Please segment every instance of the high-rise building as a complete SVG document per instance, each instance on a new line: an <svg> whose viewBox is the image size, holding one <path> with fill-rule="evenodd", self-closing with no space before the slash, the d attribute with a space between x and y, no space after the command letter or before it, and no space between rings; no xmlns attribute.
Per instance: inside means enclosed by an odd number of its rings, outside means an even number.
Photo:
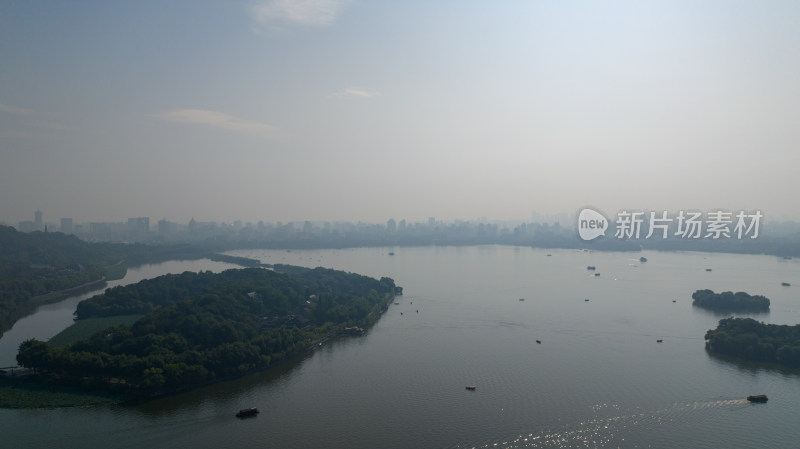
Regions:
<svg viewBox="0 0 800 449"><path fill-rule="evenodd" d="M164 217L164 219L158 221L157 225L159 234L172 234L177 232L177 223L167 221Z"/></svg>
<svg viewBox="0 0 800 449"><path fill-rule="evenodd" d="M149 232L150 228L149 217L139 217L135 218L130 218L128 219L126 228L129 233L136 234L145 234Z"/></svg>
<svg viewBox="0 0 800 449"><path fill-rule="evenodd" d="M71 234L74 232L73 223L73 219L71 218L61 218L60 223L60 232L64 233L65 234Z"/></svg>
<svg viewBox="0 0 800 449"><path fill-rule="evenodd" d="M34 214L35 216L34 222L35 230L40 231L44 230L43 219L43 215L41 211L40 210L36 210Z"/></svg>

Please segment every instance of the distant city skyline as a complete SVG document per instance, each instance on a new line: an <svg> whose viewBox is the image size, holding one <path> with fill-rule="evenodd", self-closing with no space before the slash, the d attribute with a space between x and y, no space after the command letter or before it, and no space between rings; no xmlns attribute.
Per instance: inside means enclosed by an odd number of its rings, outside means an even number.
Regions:
<svg viewBox="0 0 800 449"><path fill-rule="evenodd" d="M82 225L99 224L124 224L129 228L133 228L141 232L155 230L157 226L184 227L193 221L200 223L212 223L222 225L247 224L254 225L260 222L269 224L282 223L300 223L309 222L317 224L326 223L351 223L388 224L389 222L424 223L438 222L447 223L469 222L474 223L503 223L507 224L530 223L556 223L566 226L574 225L579 210L549 214L545 214L534 211L525 218L503 219L485 216L466 218L439 218L432 216L416 219L404 217L389 217L383 220L263 220L245 220L236 218L225 220L199 219L193 216L187 220L183 221L167 217L160 218L151 216L116 218L108 220L82 220L71 217L45 218L44 212L38 209L33 214L33 220L20 220L16 222L0 219L0 223L14 227L23 232L42 231L46 225L50 225L50 231L72 233L76 226L80 229ZM764 216L764 222L800 222L790 216ZM632 208L624 208L619 210L640 211L653 211L652 209ZM612 213L606 216L613 220L616 214ZM735 209L723 209L731 212ZM149 223L153 218L153 225Z"/></svg>
<svg viewBox="0 0 800 449"><path fill-rule="evenodd" d="M157 223L166 222L186 226L192 222L203 223L229 224L240 223L256 224L260 222L269 223L302 223L306 222L319 223L386 223L393 222L397 223L401 221L410 223L459 222L506 222L510 223L529 222L553 223L557 222L566 223L574 218L574 213L541 214L534 212L527 218L503 220L485 216L470 218L438 219L432 216L417 220L413 220L402 217L390 217L382 221L348 220L245 220L238 219L226 220L202 220L192 217L186 221L175 220L165 217L156 220ZM62 228L71 228L76 225L95 223L118 223L139 229L151 229L155 226L150 224L150 219L155 217L135 217L117 218L109 220L82 220L71 217L44 218L44 213L37 209L34 215L34 220L20 220L15 223L0 219L1 223L19 228L26 226L26 233L35 230L43 230L46 224L57 225L52 230L57 231Z"/></svg>

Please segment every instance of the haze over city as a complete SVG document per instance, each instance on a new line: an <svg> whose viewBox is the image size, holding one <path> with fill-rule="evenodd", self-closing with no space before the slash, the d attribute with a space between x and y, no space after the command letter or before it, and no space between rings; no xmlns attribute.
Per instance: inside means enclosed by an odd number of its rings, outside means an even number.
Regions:
<svg viewBox="0 0 800 449"><path fill-rule="evenodd" d="M488 218L504 220L529 219L534 211L550 216L590 205L611 214L623 208L662 210L762 210L766 219L800 219L797 122L800 102L800 3L787 1L631 2L401 2L322 0L258 2L0 2L0 221L15 224L42 210L48 222L67 216L81 222L109 222L144 216L184 223L191 219L221 221L362 220L366 221Z"/></svg>

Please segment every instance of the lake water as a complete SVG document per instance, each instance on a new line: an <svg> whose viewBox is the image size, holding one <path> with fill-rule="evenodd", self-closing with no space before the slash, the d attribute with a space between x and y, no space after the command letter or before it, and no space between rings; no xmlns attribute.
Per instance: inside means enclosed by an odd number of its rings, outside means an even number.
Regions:
<svg viewBox="0 0 800 449"><path fill-rule="evenodd" d="M390 275L406 292L363 337L337 339L303 358L255 375L131 407L112 406L50 410L0 410L2 447L65 448L240 447L307 448L683 447L704 448L796 447L800 433L796 412L800 397L800 373L728 361L705 353L703 336L722 317L691 306L691 294L698 289L745 291L771 298L771 312L756 316L763 322L800 324L800 300L795 287L781 287L781 281L800 286L800 262L768 256L686 253L607 253L500 246L380 248L307 251L243 250L229 253L267 262L330 267L377 277ZM237 420L233 415L240 408L258 406L262 413L254 419ZM759 392L770 396L768 404L750 404L742 398ZM597 277L585 267L595 265Z"/></svg>

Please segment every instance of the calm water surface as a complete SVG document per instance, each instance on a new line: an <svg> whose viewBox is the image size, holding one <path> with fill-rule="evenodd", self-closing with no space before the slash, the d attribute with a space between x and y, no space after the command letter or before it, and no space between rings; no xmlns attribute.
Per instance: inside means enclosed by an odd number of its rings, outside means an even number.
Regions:
<svg viewBox="0 0 800 449"><path fill-rule="evenodd" d="M301 359L255 375L133 407L102 407L50 410L0 411L3 447L49 448L128 447L420 448L571 447L797 447L800 436L797 406L800 402L800 373L730 362L706 354L702 337L722 316L691 307L691 293L700 288L751 292L771 298L772 311L757 318L771 323L800 324L800 298L795 287L781 287L781 281L800 286L800 263L775 257L690 253L643 253L650 261L640 264L638 254L548 250L499 246L384 248L311 251L242 250L230 254L258 258L263 262L332 267L377 277L390 275L406 292L364 337L335 340ZM263 412L255 419L239 420L232 416L239 408L257 406ZM771 396L767 405L748 404L743 397L757 392ZM599 278L586 270L586 265L596 265ZM477 385L477 391L466 391L464 385Z"/></svg>

